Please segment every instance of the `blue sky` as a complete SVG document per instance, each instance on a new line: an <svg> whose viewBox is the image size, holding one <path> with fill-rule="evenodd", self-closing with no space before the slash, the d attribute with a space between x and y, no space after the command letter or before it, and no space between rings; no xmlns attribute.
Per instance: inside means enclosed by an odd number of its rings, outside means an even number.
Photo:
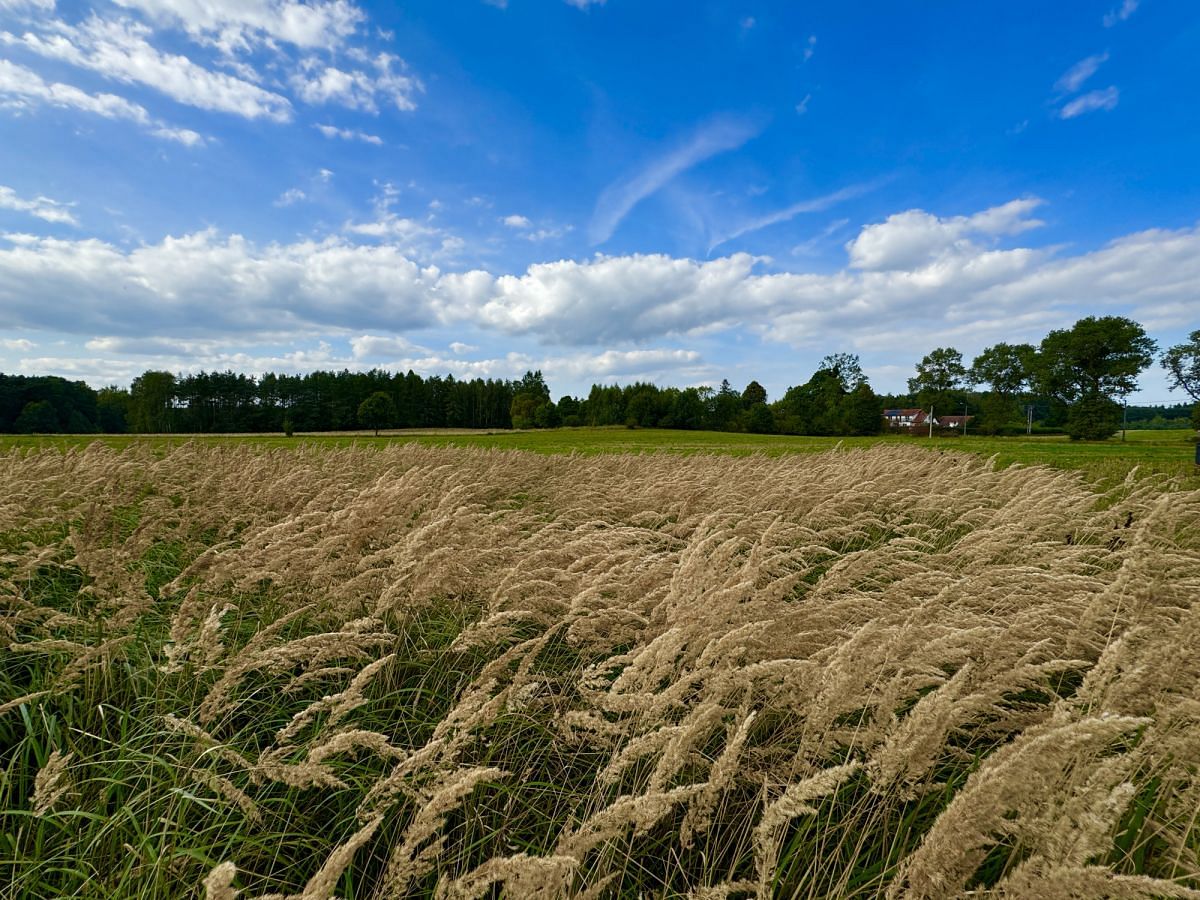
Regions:
<svg viewBox="0 0 1200 900"><path fill-rule="evenodd" d="M1165 346L1200 326L1200 7L1188 0L930 3L658 2L651 0L424 0L396 4L337 0L0 0L0 370L123 384L147 368L267 371L384 367L507 378L541 367L557 394L584 392L592 382L643 379L678 385L759 379L773 396L806 379L826 352L858 352L877 390L899 390L924 352L950 344L969 357L995 341L1032 341L1085 315L1131 315ZM1142 401L1171 399L1158 367L1143 376Z"/></svg>

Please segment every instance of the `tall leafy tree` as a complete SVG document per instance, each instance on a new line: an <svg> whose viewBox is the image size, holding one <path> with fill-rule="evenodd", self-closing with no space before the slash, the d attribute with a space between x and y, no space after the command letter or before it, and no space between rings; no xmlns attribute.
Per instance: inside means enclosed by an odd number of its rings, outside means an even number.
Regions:
<svg viewBox="0 0 1200 900"><path fill-rule="evenodd" d="M742 394L742 402L744 407L748 409L756 404L765 404L767 399L767 392L759 382L752 380L746 387Z"/></svg>
<svg viewBox="0 0 1200 900"><path fill-rule="evenodd" d="M855 354L839 352L825 356L817 369L831 372L840 382L844 392L852 392L860 385L866 382L866 377L862 370L859 357Z"/></svg>
<svg viewBox="0 0 1200 900"><path fill-rule="evenodd" d="M1036 351L1032 345L999 343L982 351L973 361L966 378L973 385L986 385L988 390L983 400L983 430L994 434L1001 427L1015 419L1018 411L1016 399L1027 387L1032 376L1032 366Z"/></svg>
<svg viewBox="0 0 1200 900"><path fill-rule="evenodd" d="M130 424L134 431L146 433L163 433L173 431L176 378L171 372L151 370L134 379L130 387L129 416Z"/></svg>
<svg viewBox="0 0 1200 900"><path fill-rule="evenodd" d="M1041 392L1069 405L1067 429L1072 439L1099 440L1111 436L1119 426L1120 408L1116 400L1136 390L1138 375L1153 362L1156 344L1137 322L1118 316L1080 318L1072 328L1052 331L1042 341L1035 361L1035 383Z"/></svg>
<svg viewBox="0 0 1200 900"><path fill-rule="evenodd" d="M935 348L916 365L916 375L908 380L908 389L923 409L934 408L935 416L938 410L947 413L954 409L961 408L961 391L967 378L967 371L964 365L962 355L956 348Z"/></svg>
<svg viewBox="0 0 1200 900"><path fill-rule="evenodd" d="M1195 330L1189 336L1188 341L1171 347L1162 355L1161 364L1167 370L1169 384L1172 389L1180 389L1187 393L1194 403L1192 415L1193 425L1200 430L1200 330Z"/></svg>

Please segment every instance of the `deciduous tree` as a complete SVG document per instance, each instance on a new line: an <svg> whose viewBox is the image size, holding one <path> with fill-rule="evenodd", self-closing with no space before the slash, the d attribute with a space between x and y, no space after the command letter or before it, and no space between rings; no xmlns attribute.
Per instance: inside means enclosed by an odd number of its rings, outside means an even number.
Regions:
<svg viewBox="0 0 1200 900"><path fill-rule="evenodd" d="M357 410L358 423L364 427L373 429L377 437L380 429L388 427L395 421L397 413L396 406L391 396L383 391L376 391L361 402Z"/></svg>
<svg viewBox="0 0 1200 900"><path fill-rule="evenodd" d="M1110 437L1119 425L1119 407L1115 400L1136 390L1138 375L1152 363L1156 345L1139 324L1125 317L1107 316L1081 318L1072 328L1052 331L1042 341L1035 361L1035 381L1041 393L1070 404L1067 426L1071 439L1101 440Z"/></svg>
<svg viewBox="0 0 1200 900"><path fill-rule="evenodd" d="M1171 347L1162 356L1161 363L1168 373L1168 380L1171 388L1183 390L1190 396L1194 403L1192 417L1193 425L1200 430L1200 330L1195 330L1189 336L1188 341Z"/></svg>

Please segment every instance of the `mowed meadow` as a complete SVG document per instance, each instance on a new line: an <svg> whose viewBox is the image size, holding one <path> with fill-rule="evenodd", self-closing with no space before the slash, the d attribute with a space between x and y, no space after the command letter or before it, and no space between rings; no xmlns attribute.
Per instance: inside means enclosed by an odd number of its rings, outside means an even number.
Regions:
<svg viewBox="0 0 1200 900"><path fill-rule="evenodd" d="M6 450L0 469L0 895L15 897L389 898L394 897L1200 897L1200 490L1160 475L1090 478L1069 469L999 463L976 455L892 441L791 455L567 454L409 444L334 447L199 442Z"/></svg>

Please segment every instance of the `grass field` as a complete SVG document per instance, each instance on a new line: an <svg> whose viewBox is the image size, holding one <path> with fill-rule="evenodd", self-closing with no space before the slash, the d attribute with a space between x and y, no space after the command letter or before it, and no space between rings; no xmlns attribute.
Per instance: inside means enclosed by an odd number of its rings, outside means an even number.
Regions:
<svg viewBox="0 0 1200 900"><path fill-rule="evenodd" d="M992 467L977 455L928 451L909 442L816 453L822 442L689 434L697 454L566 453L562 450L661 449L662 433L615 431L424 437L423 442L517 442L547 455L340 439L137 441L0 454L0 884L0 896L18 898L440 898L1097 897L1200 897L1200 490L1165 492L1153 479L1098 491L1072 472L1042 467ZM808 450L734 458L728 451ZM1065 454L1094 450L1044 442Z"/></svg>
<svg viewBox="0 0 1200 900"><path fill-rule="evenodd" d="M429 446L450 446L532 450L541 453L635 453L665 451L682 453L763 454L771 455L820 452L835 446L856 447L899 444L968 452L986 457L995 457L999 465L1042 465L1081 471L1091 481L1107 485L1122 480L1134 466L1143 474L1161 474L1178 480L1182 486L1200 487L1200 469L1195 464L1195 446L1191 431L1129 431L1124 443L1118 437L1105 442L1072 442L1063 436L990 438L981 436L917 439L909 437L831 438L627 428L574 428L519 432L387 432L377 438L370 433L299 435L289 438L280 435L198 436L77 436L55 437L0 435L0 453L9 448L80 447L97 439L114 448L146 444L165 450L190 439L210 444L249 443L265 447L317 446L321 447L376 446L412 441Z"/></svg>

